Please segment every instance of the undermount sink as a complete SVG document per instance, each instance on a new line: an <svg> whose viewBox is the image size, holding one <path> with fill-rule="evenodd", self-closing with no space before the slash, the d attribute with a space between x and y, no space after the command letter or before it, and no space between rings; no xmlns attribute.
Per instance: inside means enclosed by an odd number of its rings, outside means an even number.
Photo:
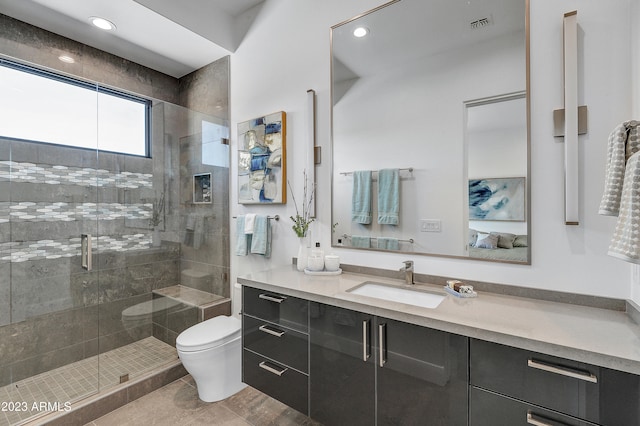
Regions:
<svg viewBox="0 0 640 426"><path fill-rule="evenodd" d="M416 289L411 288L394 286L370 281L367 281L347 291L352 294L366 296L388 301L397 302L427 308L435 308L445 299L446 295L428 291L416 288Z"/></svg>

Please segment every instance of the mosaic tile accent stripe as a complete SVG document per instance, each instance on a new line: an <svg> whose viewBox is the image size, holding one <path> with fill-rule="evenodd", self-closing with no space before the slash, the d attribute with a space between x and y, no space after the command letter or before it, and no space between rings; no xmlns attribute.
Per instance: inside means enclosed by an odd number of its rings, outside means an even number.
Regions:
<svg viewBox="0 0 640 426"><path fill-rule="evenodd" d="M118 384L120 375L129 374L130 380L178 359L175 348L151 336L133 343L78 362L43 373L0 388L0 401L10 401L23 404L27 411L11 410L0 412L0 426L7 426L21 422L35 415L45 414L50 407L44 407L43 413L39 404L49 402L63 404L76 401L99 390L103 391Z"/></svg>
<svg viewBox="0 0 640 426"><path fill-rule="evenodd" d="M0 202L0 223L20 221L36 222L47 221L61 221L65 222L86 219L95 220L138 219L151 219L152 203L138 204L105 203L84 203L80 204L60 202L53 203L33 202Z"/></svg>
<svg viewBox="0 0 640 426"><path fill-rule="evenodd" d="M10 242L0 243L0 263L34 261L32 260L54 259L77 256L81 255L81 238L72 238L63 240L45 240L25 242ZM147 234L139 233L138 234L124 235L118 238L109 236L92 237L93 253L99 253L109 251L116 251L120 252L149 249L152 244L152 233Z"/></svg>
<svg viewBox="0 0 640 426"><path fill-rule="evenodd" d="M0 161L0 181L40 183L55 185L76 185L94 187L112 186L118 188L126 188L131 189L152 187L152 174L144 173L125 172L115 173L104 169L84 168L57 165L37 164L26 162L5 161Z"/></svg>

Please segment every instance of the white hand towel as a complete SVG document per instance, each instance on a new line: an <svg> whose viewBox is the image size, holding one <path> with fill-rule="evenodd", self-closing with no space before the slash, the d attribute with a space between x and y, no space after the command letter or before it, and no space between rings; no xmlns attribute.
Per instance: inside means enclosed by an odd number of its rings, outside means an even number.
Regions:
<svg viewBox="0 0 640 426"><path fill-rule="evenodd" d="M247 234L253 234L255 226L255 222L256 214L251 214L251 213L245 215L244 224L244 233Z"/></svg>
<svg viewBox="0 0 640 426"><path fill-rule="evenodd" d="M608 252L609 255L632 263L640 264L640 227L638 227L638 218L640 218L640 189L638 189L636 183L640 178L640 151L629 157L624 175L624 180L620 200L619 214Z"/></svg>
<svg viewBox="0 0 640 426"><path fill-rule="evenodd" d="M640 150L639 121L626 121L617 126L610 135L608 141L608 146L606 168L605 187L598 213L602 215L618 216L619 212L627 162L631 156Z"/></svg>

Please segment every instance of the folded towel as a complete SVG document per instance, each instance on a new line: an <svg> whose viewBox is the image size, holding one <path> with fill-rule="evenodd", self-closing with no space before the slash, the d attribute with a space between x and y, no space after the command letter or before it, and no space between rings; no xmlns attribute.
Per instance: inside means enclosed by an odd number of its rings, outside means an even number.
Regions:
<svg viewBox="0 0 640 426"><path fill-rule="evenodd" d="M255 222L256 214L246 214L244 218L244 234L253 234L255 226Z"/></svg>
<svg viewBox="0 0 640 426"><path fill-rule="evenodd" d="M246 256L248 253L249 240L252 236L245 234L244 230L245 228L245 216L238 216L236 224L236 255L241 256Z"/></svg>
<svg viewBox="0 0 640 426"><path fill-rule="evenodd" d="M627 162L634 153L640 151L639 122L635 121L628 121L620 124L612 131L608 139L607 158L605 180L605 187L598 213L604 215L618 216L621 200L621 195L623 188L623 182L625 178L625 169Z"/></svg>
<svg viewBox="0 0 640 426"><path fill-rule="evenodd" d="M270 222L267 216L263 215L257 215L255 219L255 225L253 233L251 237L251 253L263 255L267 258L269 258L271 253L271 229Z"/></svg>
<svg viewBox="0 0 640 426"><path fill-rule="evenodd" d="M352 209L352 221L363 224L370 224L372 217L372 200L371 193L372 171L355 171L353 174Z"/></svg>
<svg viewBox="0 0 640 426"><path fill-rule="evenodd" d="M351 239L351 243L352 247L363 248L370 248L370 237L366 236L352 236Z"/></svg>
<svg viewBox="0 0 640 426"><path fill-rule="evenodd" d="M395 250L399 250L399 241L397 238L383 237L378 237L377 240L377 245L378 249Z"/></svg>
<svg viewBox="0 0 640 426"><path fill-rule="evenodd" d="M608 252L609 255L633 263L640 264L640 229L637 224L638 218L640 218L640 190L637 186L636 182L640 179L640 151L630 157L626 167L621 195L618 218L615 229Z"/></svg>
<svg viewBox="0 0 640 426"><path fill-rule="evenodd" d="M378 172L378 224L398 225L399 219L399 202L400 198L399 183L399 169L383 169Z"/></svg>

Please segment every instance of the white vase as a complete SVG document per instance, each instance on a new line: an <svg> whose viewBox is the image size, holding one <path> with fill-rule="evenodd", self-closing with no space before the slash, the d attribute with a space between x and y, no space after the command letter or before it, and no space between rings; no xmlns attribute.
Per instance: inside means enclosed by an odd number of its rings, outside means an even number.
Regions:
<svg viewBox="0 0 640 426"><path fill-rule="evenodd" d="M307 237L299 237L299 247L297 257L297 271L303 271L307 267L308 251L308 246Z"/></svg>

